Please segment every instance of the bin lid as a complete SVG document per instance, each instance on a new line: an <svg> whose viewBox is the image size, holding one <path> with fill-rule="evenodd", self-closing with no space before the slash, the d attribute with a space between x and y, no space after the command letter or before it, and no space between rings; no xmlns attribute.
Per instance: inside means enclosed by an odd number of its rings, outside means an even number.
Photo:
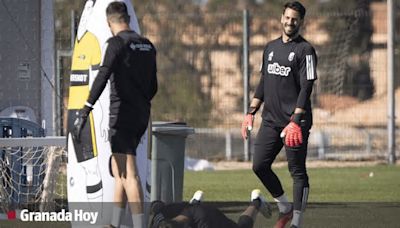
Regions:
<svg viewBox="0 0 400 228"><path fill-rule="evenodd" d="M187 126L185 122L171 122L159 121L155 121L153 122L152 123L152 132L155 133L162 134L177 135L186 136L190 134L194 134L195 133L194 128Z"/></svg>

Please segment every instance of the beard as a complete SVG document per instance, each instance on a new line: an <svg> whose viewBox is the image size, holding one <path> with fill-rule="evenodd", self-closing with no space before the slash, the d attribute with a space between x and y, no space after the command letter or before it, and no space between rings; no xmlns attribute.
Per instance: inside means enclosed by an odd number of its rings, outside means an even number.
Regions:
<svg viewBox="0 0 400 228"><path fill-rule="evenodd" d="M283 30L286 36L287 35L289 37L293 37L297 35L299 31L299 27L293 26L283 25Z"/></svg>

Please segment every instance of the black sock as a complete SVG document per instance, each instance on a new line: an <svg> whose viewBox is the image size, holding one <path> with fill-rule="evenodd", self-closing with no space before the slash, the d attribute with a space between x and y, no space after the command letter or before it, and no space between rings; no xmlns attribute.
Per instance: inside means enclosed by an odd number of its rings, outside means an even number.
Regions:
<svg viewBox="0 0 400 228"><path fill-rule="evenodd" d="M253 219L249 216L245 215L241 215L238 220L238 226L241 227L253 227L254 223Z"/></svg>
<svg viewBox="0 0 400 228"><path fill-rule="evenodd" d="M254 199L250 204L250 205L255 206L257 210L260 208L261 204L261 200L258 198L256 199Z"/></svg>

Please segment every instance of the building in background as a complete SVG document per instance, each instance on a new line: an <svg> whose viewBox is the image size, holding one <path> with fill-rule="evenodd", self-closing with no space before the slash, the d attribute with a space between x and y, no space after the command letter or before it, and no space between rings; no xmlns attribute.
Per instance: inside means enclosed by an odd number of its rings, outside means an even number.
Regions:
<svg viewBox="0 0 400 228"><path fill-rule="evenodd" d="M0 116L15 117L27 119L40 125L45 128L46 135L57 135L57 113L55 109L56 105L56 92L57 84L55 78L54 31L53 2L42 0L30 0L18 1L6 0L1 2L0 7L0 30L2 31L0 35L0 79L2 83L0 85Z"/></svg>

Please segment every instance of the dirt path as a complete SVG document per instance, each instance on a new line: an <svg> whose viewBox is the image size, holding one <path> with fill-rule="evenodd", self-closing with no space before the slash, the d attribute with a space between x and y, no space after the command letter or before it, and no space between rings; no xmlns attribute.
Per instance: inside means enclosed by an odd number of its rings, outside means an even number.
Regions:
<svg viewBox="0 0 400 228"><path fill-rule="evenodd" d="M307 161L307 167L309 168L328 167L355 167L368 166L372 166L380 164L386 164L386 162L384 161L359 161L361 162L355 161ZM214 166L215 170L228 170L245 169L249 169L253 168L251 162L247 162L225 161L221 161L219 162L212 162L213 166ZM285 167L287 166L287 162L277 162L273 164L273 167ZM400 163L398 160L397 165L400 165Z"/></svg>

